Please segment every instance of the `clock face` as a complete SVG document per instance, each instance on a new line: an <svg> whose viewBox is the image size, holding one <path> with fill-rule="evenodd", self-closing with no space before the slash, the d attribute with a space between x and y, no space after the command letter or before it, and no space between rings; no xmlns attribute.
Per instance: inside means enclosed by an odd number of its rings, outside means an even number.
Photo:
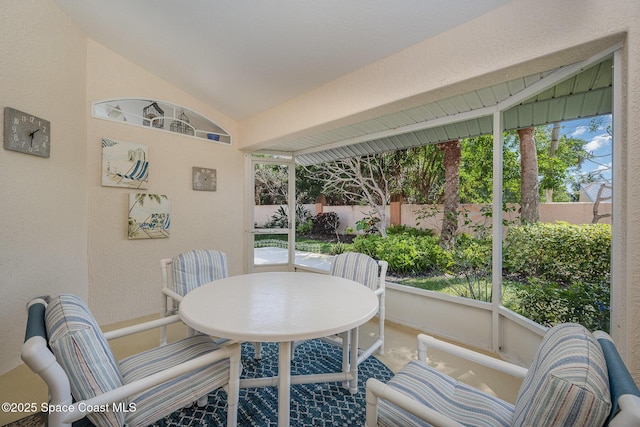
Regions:
<svg viewBox="0 0 640 427"><path fill-rule="evenodd" d="M193 167L193 189L199 191L216 191L217 184L216 175L216 170L207 168Z"/></svg>
<svg viewBox="0 0 640 427"><path fill-rule="evenodd" d="M4 118L4 148L10 150L16 151L48 158L50 155L50 122L32 115L9 107L5 107Z"/></svg>

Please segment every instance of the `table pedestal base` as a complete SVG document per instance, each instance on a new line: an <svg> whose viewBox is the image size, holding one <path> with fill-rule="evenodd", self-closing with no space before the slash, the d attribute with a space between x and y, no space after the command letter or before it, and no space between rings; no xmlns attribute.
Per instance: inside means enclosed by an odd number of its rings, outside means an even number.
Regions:
<svg viewBox="0 0 640 427"><path fill-rule="evenodd" d="M240 379L240 388L248 388L278 386L278 427L288 427L290 418L290 386L297 384L307 384L325 382L342 382L346 389L347 387L352 395L357 393L358 367L358 332L357 328L346 333L350 345L348 346L349 358L348 364L343 364L343 372L306 375L291 375L291 351L292 343L288 341L279 343L278 356L278 376L261 378L245 379Z"/></svg>

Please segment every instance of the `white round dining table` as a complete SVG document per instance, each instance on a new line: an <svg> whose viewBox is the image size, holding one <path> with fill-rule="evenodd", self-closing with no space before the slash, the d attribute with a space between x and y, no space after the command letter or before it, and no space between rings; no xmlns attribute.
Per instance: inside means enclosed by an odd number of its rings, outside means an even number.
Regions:
<svg viewBox="0 0 640 427"><path fill-rule="evenodd" d="M319 273L285 272L264 272L233 276L208 283L188 293L180 303L179 314L185 324L196 330L213 336L240 341L257 342L279 342L278 377L240 381L242 387L267 386L278 385L278 426L289 426L290 394L290 384L336 381L344 381L355 394L357 387L358 327L372 318L378 310L378 298L368 287L347 279ZM291 346L294 341L325 337L348 331L351 346L348 366L340 373L297 376L291 377Z"/></svg>

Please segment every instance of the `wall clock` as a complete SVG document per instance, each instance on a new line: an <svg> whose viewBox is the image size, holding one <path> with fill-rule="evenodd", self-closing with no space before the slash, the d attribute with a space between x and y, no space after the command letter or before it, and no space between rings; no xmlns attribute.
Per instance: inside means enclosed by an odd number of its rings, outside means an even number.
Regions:
<svg viewBox="0 0 640 427"><path fill-rule="evenodd" d="M9 107L5 107L4 114L4 148L6 149L48 158L50 155L50 122L35 116Z"/></svg>
<svg viewBox="0 0 640 427"><path fill-rule="evenodd" d="M216 191L217 180L216 175L216 169L211 169L199 167L192 167L193 179L193 190L202 191Z"/></svg>

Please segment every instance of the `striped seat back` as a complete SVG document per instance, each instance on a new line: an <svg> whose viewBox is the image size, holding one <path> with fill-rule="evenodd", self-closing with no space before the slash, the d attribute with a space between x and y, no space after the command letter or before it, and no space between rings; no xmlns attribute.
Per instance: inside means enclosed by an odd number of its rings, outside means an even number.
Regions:
<svg viewBox="0 0 640 427"><path fill-rule="evenodd" d="M105 337L83 300L76 296L63 294L53 299L47 307L45 314L45 322L49 340L49 345L59 363L69 379L72 395L77 400L85 400L122 386L123 382L117 362ZM97 426L121 426L124 422L124 414L119 412L105 411L92 413L87 416Z"/></svg>
<svg viewBox="0 0 640 427"><path fill-rule="evenodd" d="M606 361L599 345L592 334L581 325L570 323L556 325L547 331L538 349L533 361L523 382L516 400L513 426L599 426L603 425L609 414L611 405Z"/></svg>
<svg viewBox="0 0 640 427"><path fill-rule="evenodd" d="M174 291L183 296L205 283L228 277L228 271L226 255L222 252L214 250L193 250L178 255L174 258L172 263L173 269L173 277Z"/></svg>
<svg viewBox="0 0 640 427"><path fill-rule="evenodd" d="M331 275L338 276L358 282L368 287L373 290L377 289L379 280L378 276L379 267L377 261L365 254L353 252L345 252L334 257L330 271Z"/></svg>

